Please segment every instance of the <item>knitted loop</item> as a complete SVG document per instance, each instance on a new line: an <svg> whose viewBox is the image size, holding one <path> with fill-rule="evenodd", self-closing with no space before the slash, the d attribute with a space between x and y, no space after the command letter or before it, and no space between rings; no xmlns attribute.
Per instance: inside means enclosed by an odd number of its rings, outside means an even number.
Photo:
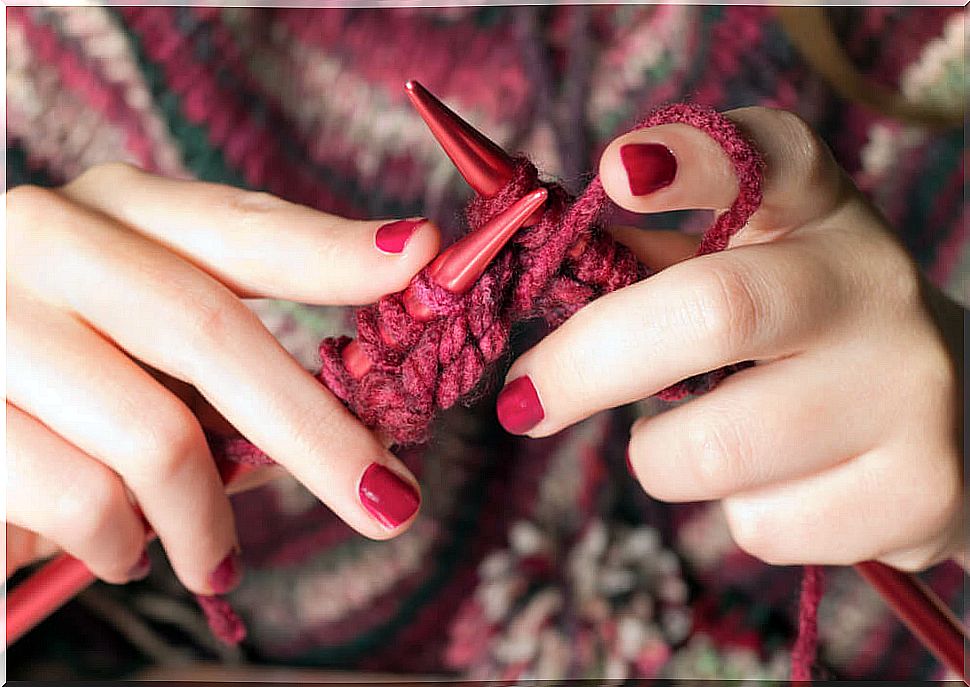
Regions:
<svg viewBox="0 0 970 687"><path fill-rule="evenodd" d="M727 117L713 110L683 103L677 103L659 109L646 117L638 128L674 123L687 124L703 131L716 141L733 165L739 188L738 195L728 209L718 214L712 226L706 231L696 252L698 256L723 250L728 246L730 239L744 226L761 205L763 194L763 158L759 152ZM707 392L727 376L753 364L745 362L689 378L667 388L657 394L662 400L670 402L680 400L690 395Z"/></svg>

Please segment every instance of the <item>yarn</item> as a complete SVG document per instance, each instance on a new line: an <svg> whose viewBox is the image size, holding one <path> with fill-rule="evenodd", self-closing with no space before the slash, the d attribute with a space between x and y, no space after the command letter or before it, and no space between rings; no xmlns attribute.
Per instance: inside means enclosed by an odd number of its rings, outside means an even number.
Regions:
<svg viewBox="0 0 970 687"><path fill-rule="evenodd" d="M804 569L799 607L798 628L798 635L791 656L791 678L793 682L811 681L811 666L815 659L818 639L817 622L818 609L823 593L823 572L821 566L807 565Z"/></svg>
<svg viewBox="0 0 970 687"><path fill-rule="evenodd" d="M246 630L244 624L226 600L218 596L197 595L194 596L198 604L203 611L210 628L214 636L229 645L235 645L241 642L246 636Z"/></svg>

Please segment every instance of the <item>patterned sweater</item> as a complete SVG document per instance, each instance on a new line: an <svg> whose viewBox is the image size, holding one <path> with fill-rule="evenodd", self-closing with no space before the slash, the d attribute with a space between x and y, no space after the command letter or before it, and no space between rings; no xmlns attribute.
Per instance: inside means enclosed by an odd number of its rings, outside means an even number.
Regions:
<svg viewBox="0 0 970 687"><path fill-rule="evenodd" d="M970 290L962 131L908 125L841 98L803 59L769 7L630 6L327 10L248 8L7 8L7 184L58 185L99 162L122 159L158 173L264 190L322 210L354 217L426 215L452 231L470 193L405 100L402 83L416 77L508 150L524 150L545 171L580 189L604 146L649 108L685 98L721 109L760 104L797 111L817 128L859 186L886 215L930 279L966 304ZM402 455L423 484L423 512L410 531L391 542L370 542L355 534L294 481L285 479L234 499L247 576L232 600L247 622L250 636L238 650L216 645L155 548L153 576L125 587L93 586L9 651L10 678L123 677L142 665L176 663L188 656L387 671L458 674L473 678L646 677L785 677L792 636L799 570L766 566L736 549L716 504L663 505L645 495L624 468L625 439L633 416L662 409L656 400L602 414L546 440L511 437L499 429L489 394L473 407L446 413L430 444ZM967 97L963 39L968 14L963 9L871 8L829 11L838 38L865 77L916 102L955 107ZM941 669L851 570L832 570L820 614L819 675L880 679L941 677ZM286 347L309 369L316 369L318 339L349 327L345 311L260 300L251 305ZM963 609L963 574L955 565L943 564L923 576L953 607ZM638 217L619 214L623 222L696 230L704 220L694 212ZM516 335L516 351L524 350L541 333L527 329Z"/></svg>

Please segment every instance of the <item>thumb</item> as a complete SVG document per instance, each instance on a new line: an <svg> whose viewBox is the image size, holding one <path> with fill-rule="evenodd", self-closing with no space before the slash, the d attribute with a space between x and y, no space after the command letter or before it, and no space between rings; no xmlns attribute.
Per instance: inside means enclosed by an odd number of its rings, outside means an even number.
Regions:
<svg viewBox="0 0 970 687"><path fill-rule="evenodd" d="M732 164L715 140L700 129L676 122L642 129L618 137L605 149L600 162L600 174L605 192L621 207L636 212L650 213L684 209L705 209L722 210L729 207L738 193L738 184ZM754 106L725 113L751 141L765 159L763 204L748 223L750 229L784 232L825 216L834 210L851 186L822 141L802 119L788 112ZM748 234L745 241L756 238Z"/></svg>

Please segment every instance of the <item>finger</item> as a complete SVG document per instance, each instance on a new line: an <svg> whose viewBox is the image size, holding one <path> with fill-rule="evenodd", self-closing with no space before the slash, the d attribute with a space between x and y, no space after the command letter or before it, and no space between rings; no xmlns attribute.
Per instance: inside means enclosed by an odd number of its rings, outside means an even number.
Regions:
<svg viewBox="0 0 970 687"><path fill-rule="evenodd" d="M92 331L65 314L35 303L19 294L9 300L7 319L7 353L15 363L8 367L8 397L22 409L39 418L64 439L109 466L130 489L147 520L158 535L179 578L190 589L199 594L225 593L235 582L237 540L232 511L201 427L187 407L138 366ZM227 569L234 574L227 577L221 572Z"/></svg>
<svg viewBox="0 0 970 687"><path fill-rule="evenodd" d="M711 500L813 474L870 449L878 439L880 425L863 400L844 396L834 404L832 384L821 372L827 361L797 357L750 368L725 379L714 391L658 415L640 420L632 427L629 455L634 472L646 491L658 499L669 501Z"/></svg>
<svg viewBox="0 0 970 687"><path fill-rule="evenodd" d="M731 161L717 143L700 129L677 123L641 129L618 137L605 149L600 162L600 175L607 194L620 206L635 212L654 212L694 208L727 209L737 195L738 183ZM748 224L767 230L784 231L823 217L834 209L850 187L827 147L803 120L788 112L752 106L724 113L734 122L762 154L765 161L763 202Z"/></svg>
<svg viewBox="0 0 970 687"><path fill-rule="evenodd" d="M944 472L960 468L940 462L939 469L925 469L925 464L910 460L911 470L894 460L890 448L868 453L807 478L728 497L723 503L732 534L741 548L766 562L779 565L813 564L848 565L867 560L887 558L903 568L915 570L928 566L935 556L930 549L943 546L937 539L941 524L952 521L962 506L961 482ZM922 545L924 559L892 557L894 552L913 548L917 544ZM887 491L886 475L891 472L895 475L893 482L906 487ZM912 447L913 455L929 455L937 447Z"/></svg>
<svg viewBox="0 0 970 687"><path fill-rule="evenodd" d="M823 256L814 245L791 237L784 245L771 243L747 246L678 263L643 281L603 297L582 309L513 364L506 379L529 378L533 393L525 381L499 395L499 418L509 431L543 437L603 409L628 403L655 393L680 380L733 363L794 355L826 335L840 320L844 300Z"/></svg>
<svg viewBox="0 0 970 687"><path fill-rule="evenodd" d="M32 531L7 522L4 527L6 559L6 578L8 579L18 570L32 563L50 557L59 551L59 547L53 542Z"/></svg>
<svg viewBox="0 0 970 687"><path fill-rule="evenodd" d="M695 255L700 241L700 237L669 230L647 230L625 226L616 226L609 229L614 238L633 252L637 259L652 271L659 271Z"/></svg>
<svg viewBox="0 0 970 687"><path fill-rule="evenodd" d="M149 572L144 563L145 531L128 498L122 480L110 470L52 432L36 419L6 403L6 427L7 517L9 522L37 533L55 542L70 554L83 561L96 576L108 582L123 583Z"/></svg>
<svg viewBox="0 0 970 687"><path fill-rule="evenodd" d="M76 314L135 358L195 386L233 427L296 477L355 529L372 538L387 538L405 530L418 510L419 496L414 477L346 408L288 354L251 312L219 282L146 238L122 229L104 217L84 210L55 194L34 189L44 200L43 222L30 216L38 204L18 205L10 200L16 189L8 195L8 222L11 227L38 227L27 242L19 232L8 232L8 260L18 267L7 278L54 304ZM60 266L56 271L47 268L51 263Z"/></svg>
<svg viewBox="0 0 970 687"><path fill-rule="evenodd" d="M239 295L273 297L309 303L338 305L371 303L386 294L404 289L412 277L439 252L439 232L432 223L422 220L390 226L395 220L354 221L319 212L263 193L250 192L222 185L178 180L151 175L125 164L116 163L93 168L64 187L61 192L75 201L108 214L204 269Z"/></svg>

